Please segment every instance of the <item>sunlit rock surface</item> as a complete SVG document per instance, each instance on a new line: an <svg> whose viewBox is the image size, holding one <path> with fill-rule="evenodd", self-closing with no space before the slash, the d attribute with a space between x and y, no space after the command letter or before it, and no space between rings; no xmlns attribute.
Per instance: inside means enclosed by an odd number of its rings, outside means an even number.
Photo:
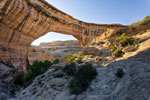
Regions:
<svg viewBox="0 0 150 100"><path fill-rule="evenodd" d="M65 13L61 11L49 4L44 0L1 0L0 3L0 57L4 59L5 60L11 60L16 66L16 67L21 65L22 69L25 69L26 64L27 52L28 49L33 41L38 38L49 32L57 32L59 33L71 35L78 39L80 43L84 46L89 44L92 40L98 36L101 36L101 34L107 31L107 28L116 29L123 29L126 27L125 26L117 24L110 25L100 24L87 23L82 21L80 21Z"/></svg>

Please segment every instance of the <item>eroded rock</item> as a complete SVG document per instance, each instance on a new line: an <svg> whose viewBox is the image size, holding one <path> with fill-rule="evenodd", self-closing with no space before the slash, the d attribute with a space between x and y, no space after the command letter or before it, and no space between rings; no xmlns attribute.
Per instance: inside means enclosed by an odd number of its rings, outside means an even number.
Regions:
<svg viewBox="0 0 150 100"><path fill-rule="evenodd" d="M106 30L107 32L107 28L116 29L124 28L127 27L119 24L105 25L107 24L96 24L88 23L78 20L67 14L61 11L49 4L44 0L2 0L0 3L0 57L4 60L11 60L13 64L14 64L21 69L26 69L26 62L28 50L29 49L32 42L36 39L40 37L49 32L57 32L59 33L71 35L75 37L83 46L87 45L94 39L98 36L101 36Z"/></svg>

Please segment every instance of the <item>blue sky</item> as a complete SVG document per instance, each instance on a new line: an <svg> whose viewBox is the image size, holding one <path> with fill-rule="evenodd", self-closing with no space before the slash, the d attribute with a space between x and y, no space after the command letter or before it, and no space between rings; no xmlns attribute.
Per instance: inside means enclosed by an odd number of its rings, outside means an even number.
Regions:
<svg viewBox="0 0 150 100"><path fill-rule="evenodd" d="M126 25L128 25L134 22L136 22L142 19L146 16L150 15L150 0L45 0L57 8L74 17L75 18L76 18L83 21L101 24L107 24L118 23ZM50 32L52 33L48 33L40 38L33 42L34 45L37 45L41 42L49 42L59 40L69 40L76 39L72 37L72 36L56 33Z"/></svg>

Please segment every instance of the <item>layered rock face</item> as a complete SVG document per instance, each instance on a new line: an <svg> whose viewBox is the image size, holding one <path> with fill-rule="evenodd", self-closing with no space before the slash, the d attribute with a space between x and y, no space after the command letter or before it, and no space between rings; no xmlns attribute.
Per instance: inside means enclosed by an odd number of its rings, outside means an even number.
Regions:
<svg viewBox="0 0 150 100"><path fill-rule="evenodd" d="M47 60L52 61L56 59L60 59L58 60L62 63L64 62L65 64L65 60L62 58L65 56L79 52L83 50L82 46L80 45L78 41L74 40L70 40L66 41L57 41L45 43L42 43L38 46L32 46L31 50L28 53L28 60L31 65L34 61L38 60L41 61Z"/></svg>
<svg viewBox="0 0 150 100"><path fill-rule="evenodd" d="M28 52L28 61L31 66L35 60L36 62L38 60L39 61L43 61L47 60L52 61L56 59L54 56L46 52L45 51L44 49L38 46L32 46L30 50Z"/></svg>
<svg viewBox="0 0 150 100"><path fill-rule="evenodd" d="M36 39L45 34L49 32L58 32L64 34L68 34L73 36L78 39L80 43L84 46L90 43L95 37L99 36L109 28L114 29L126 28L124 27L126 26L113 24L114 25L102 25L90 23L83 22L76 19L66 14L49 4L44 0L1 0L0 3L0 36L1 34L0 41L0 57L6 60L10 60L10 58L14 64L15 62L17 67L17 65L21 65L25 67L26 62L25 60L27 56L27 50L30 46L31 43Z"/></svg>
<svg viewBox="0 0 150 100"><path fill-rule="evenodd" d="M57 57L58 56L62 57L65 56L70 55L68 54L73 54L79 52L83 50L82 46L80 45L78 41L74 40L70 40L68 41L58 41L46 43L41 43L40 46L42 48L48 53L49 53Z"/></svg>
<svg viewBox="0 0 150 100"><path fill-rule="evenodd" d="M40 43L40 45L39 46L43 48L48 48L60 46L71 46L69 45L74 46L72 45L76 46L76 45L80 47L81 47L81 46L78 41L74 40L69 40L65 41L57 41L45 43Z"/></svg>

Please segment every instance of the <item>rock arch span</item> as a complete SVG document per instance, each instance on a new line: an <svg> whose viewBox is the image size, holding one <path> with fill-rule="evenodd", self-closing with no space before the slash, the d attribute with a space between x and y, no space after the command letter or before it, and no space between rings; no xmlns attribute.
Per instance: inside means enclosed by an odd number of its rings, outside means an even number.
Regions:
<svg viewBox="0 0 150 100"><path fill-rule="evenodd" d="M67 14L61 11L49 4L44 0L0 0L0 57L5 60L11 60L17 66L25 66L21 68L25 68L27 51L33 41L43 35L49 32L56 32L64 34L68 34L74 36L83 46L87 45L95 38L105 32L107 28L111 28L115 29L119 28L123 28L126 26L116 24L108 25L104 24L100 24L88 23L78 20Z"/></svg>

